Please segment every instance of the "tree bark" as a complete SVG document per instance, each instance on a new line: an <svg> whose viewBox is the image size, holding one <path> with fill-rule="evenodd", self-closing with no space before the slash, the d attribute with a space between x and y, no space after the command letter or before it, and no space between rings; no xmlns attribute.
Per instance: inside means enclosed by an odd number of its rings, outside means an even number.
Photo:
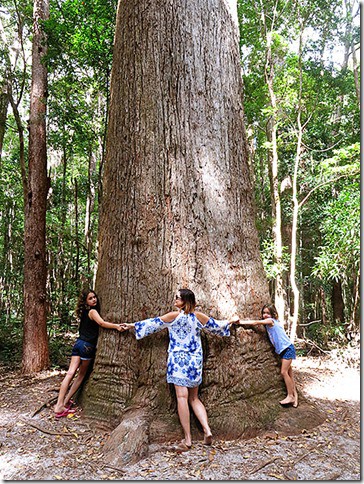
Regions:
<svg viewBox="0 0 364 484"><path fill-rule="evenodd" d="M24 325L22 371L28 373L39 371L47 367L49 363L48 342L46 323L46 277L47 273L45 244L46 240L46 206L49 184L47 176L46 129L47 68L43 60L47 50L46 38L42 28L41 22L49 17L49 5L47 0L35 0L33 14L34 27L33 32L32 59L32 80L30 104L29 131L29 158L27 195L25 201L25 232L24 265Z"/></svg>
<svg viewBox="0 0 364 484"><path fill-rule="evenodd" d="M332 300L333 320L335 324L337 322L344 323L345 319L344 310L344 303L342 293L342 288L341 281L338 281L334 280L333 282L332 295Z"/></svg>
<svg viewBox="0 0 364 484"><path fill-rule="evenodd" d="M105 318L110 321L135 321L167 312L172 309L174 290L186 286L195 291L201 310L220 318L226 318L237 312L242 318L259 317L262 304L269 300L268 287L260 257L248 165L241 99L242 86L240 73L237 29L223 0L210 0L182 3L121 0L118 9L111 86L110 112L99 233L99 261L96 284ZM110 463L118 459L125 463L144 454L146 442L178 438L181 434L176 409L174 389L166 383L166 353L168 342L166 331L137 342L132 334L101 330L94 369L81 398L85 414L113 427L119 424L108 445ZM278 366L264 329L248 330L237 328L230 339L203 335L204 371L201 392L215 436L230 437L253 434L272 423L281 411L276 401L285 393ZM136 420L140 431L148 437L134 441Z"/></svg>

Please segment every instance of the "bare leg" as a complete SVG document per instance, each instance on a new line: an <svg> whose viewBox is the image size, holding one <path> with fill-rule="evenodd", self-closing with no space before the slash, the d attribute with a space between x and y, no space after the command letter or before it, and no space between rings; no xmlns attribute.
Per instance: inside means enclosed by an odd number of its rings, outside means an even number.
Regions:
<svg viewBox="0 0 364 484"><path fill-rule="evenodd" d="M69 368L64 379L61 384L58 399L56 404L54 408L54 412L57 413L63 412L65 409L64 403L65 395L72 380L81 362L80 356L72 356Z"/></svg>
<svg viewBox="0 0 364 484"><path fill-rule="evenodd" d="M288 372L289 375L293 382L294 387L294 391L295 399L293 406L296 408L298 405L298 395L295 382L293 375L292 365L291 367L290 365Z"/></svg>
<svg viewBox="0 0 364 484"><path fill-rule="evenodd" d="M188 400L196 416L202 425L205 437L205 443L211 444L212 439L212 435L210 427L209 428L207 413L205 407L198 397L198 386L193 388L189 388L188 391L189 395Z"/></svg>
<svg viewBox="0 0 364 484"><path fill-rule="evenodd" d="M71 398L76 392L84 379L91 360L81 360L81 364L80 364L77 376L73 382L71 387L64 401L64 405L68 405L67 404Z"/></svg>
<svg viewBox="0 0 364 484"><path fill-rule="evenodd" d="M290 370L292 360L290 359L282 359L281 374L285 382L286 387L287 391L287 395L285 399L279 402L282 404L287 404L294 403L295 401L295 386L294 381L291 377L289 373L289 368Z"/></svg>
<svg viewBox="0 0 364 484"><path fill-rule="evenodd" d="M179 418L184 432L185 438L185 443L187 446L191 446L190 418L190 413L188 403L188 391L187 387L175 385L176 395L177 396L178 412Z"/></svg>

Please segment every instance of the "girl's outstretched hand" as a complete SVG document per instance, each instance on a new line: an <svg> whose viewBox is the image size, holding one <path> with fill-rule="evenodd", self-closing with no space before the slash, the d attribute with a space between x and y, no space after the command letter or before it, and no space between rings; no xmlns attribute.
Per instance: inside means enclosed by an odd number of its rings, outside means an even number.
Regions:
<svg viewBox="0 0 364 484"><path fill-rule="evenodd" d="M130 329L133 328L134 328L134 324L130 323L120 323L121 331L125 331Z"/></svg>

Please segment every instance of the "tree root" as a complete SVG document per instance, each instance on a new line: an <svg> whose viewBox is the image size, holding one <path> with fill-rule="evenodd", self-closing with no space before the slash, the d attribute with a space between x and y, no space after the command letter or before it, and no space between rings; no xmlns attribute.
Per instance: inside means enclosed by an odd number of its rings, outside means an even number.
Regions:
<svg viewBox="0 0 364 484"><path fill-rule="evenodd" d="M275 457L275 458L269 460L262 464L263 465L258 466L249 473L251 475L257 472L265 467L270 464L274 462L279 459L279 457Z"/></svg>
<svg viewBox="0 0 364 484"><path fill-rule="evenodd" d="M106 464L101 467L103 468L101 469L108 468L119 471L120 472L125 474L126 472L126 470L124 469L109 465Z"/></svg>
<svg viewBox="0 0 364 484"><path fill-rule="evenodd" d="M136 462L142 458L148 456L149 446L149 412L146 408L129 407L123 416L121 423L113 430L104 446L104 457L107 465L118 466Z"/></svg>
<svg viewBox="0 0 364 484"><path fill-rule="evenodd" d="M50 406L51 404L56 402L58 397L54 397L49 400L41 405L31 416L32 418L40 412L45 408Z"/></svg>

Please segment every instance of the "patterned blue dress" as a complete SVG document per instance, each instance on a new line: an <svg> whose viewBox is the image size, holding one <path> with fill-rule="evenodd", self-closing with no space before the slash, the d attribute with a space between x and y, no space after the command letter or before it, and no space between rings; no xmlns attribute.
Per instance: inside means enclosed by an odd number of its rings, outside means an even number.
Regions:
<svg viewBox="0 0 364 484"><path fill-rule="evenodd" d="M168 327L170 341L168 349L167 376L167 382L182 386L193 388L199 386L202 381L202 374L203 354L200 334L202 329L221 336L230 336L230 329L228 320L218 321L211 317L204 326L193 313L187 314L182 311L172 322L167 323L162 321L159 317L147 319L135 323L135 333L137 340Z"/></svg>

